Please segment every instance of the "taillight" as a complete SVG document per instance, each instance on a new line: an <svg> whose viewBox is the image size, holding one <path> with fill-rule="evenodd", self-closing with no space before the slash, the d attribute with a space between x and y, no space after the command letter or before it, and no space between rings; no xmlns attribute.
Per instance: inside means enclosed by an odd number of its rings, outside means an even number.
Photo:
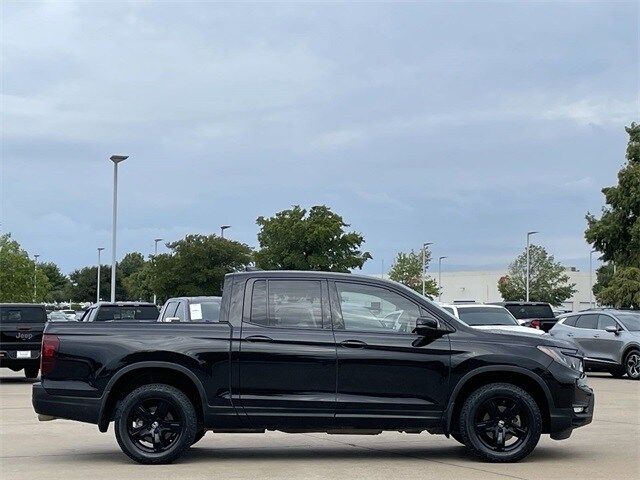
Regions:
<svg viewBox="0 0 640 480"><path fill-rule="evenodd" d="M59 347L59 339L57 336L53 335L44 334L42 339L41 360L40 371L41 369L41 374L45 375L51 372L54 368Z"/></svg>
<svg viewBox="0 0 640 480"><path fill-rule="evenodd" d="M537 329L541 329L542 323L541 325L541 321L536 319L537 320L532 320L530 323L530 327L533 328Z"/></svg>

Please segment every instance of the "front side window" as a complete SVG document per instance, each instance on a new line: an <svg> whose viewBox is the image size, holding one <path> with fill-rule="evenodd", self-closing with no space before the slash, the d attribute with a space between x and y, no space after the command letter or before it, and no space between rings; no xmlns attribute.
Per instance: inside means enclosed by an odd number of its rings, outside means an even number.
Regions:
<svg viewBox="0 0 640 480"><path fill-rule="evenodd" d="M607 326L608 327L613 326L617 328L617 323L613 318L608 315L604 315L602 314L598 316L598 329L601 330L605 330Z"/></svg>
<svg viewBox="0 0 640 480"><path fill-rule="evenodd" d="M414 330L417 319L420 315L420 310L418 306L404 297L392 291L385 288L354 283L336 282L339 304L342 318L337 318L335 327L339 329L359 331L376 331L394 333L410 333Z"/></svg>
<svg viewBox="0 0 640 480"><path fill-rule="evenodd" d="M575 327L578 316L569 316L571 317L566 317L564 321L562 323L563 325L568 326Z"/></svg>
<svg viewBox="0 0 640 480"><path fill-rule="evenodd" d="M322 329L321 283L319 281L305 280L260 280L254 282L251 303L250 322L260 325L288 328L303 328Z"/></svg>

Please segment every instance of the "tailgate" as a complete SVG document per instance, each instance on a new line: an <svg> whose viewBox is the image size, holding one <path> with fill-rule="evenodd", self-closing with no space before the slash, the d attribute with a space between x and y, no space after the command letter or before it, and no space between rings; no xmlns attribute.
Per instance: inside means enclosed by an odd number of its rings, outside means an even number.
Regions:
<svg viewBox="0 0 640 480"><path fill-rule="evenodd" d="M46 320L46 312L43 308L35 306L17 307L12 307L0 306L0 350L5 358L17 358L18 355L26 355L26 353L19 354L16 352L32 352L28 357L24 356L21 358L38 358L41 347L42 335Z"/></svg>

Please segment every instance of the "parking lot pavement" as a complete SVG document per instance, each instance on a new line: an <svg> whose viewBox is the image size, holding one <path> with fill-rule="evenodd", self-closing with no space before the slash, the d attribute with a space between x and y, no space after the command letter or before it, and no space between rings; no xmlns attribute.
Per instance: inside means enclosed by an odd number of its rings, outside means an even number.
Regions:
<svg viewBox="0 0 640 480"><path fill-rule="evenodd" d="M518 464L492 464L476 462L467 457L464 448L451 439L441 436L386 433L376 436L271 433L265 434L208 434L177 463L165 466L140 466L130 461L118 448L111 427L107 434L100 434L96 426L61 420L39 423L30 403L31 383L18 374L3 369L0 374L0 478L4 480L35 479L95 480L158 479L320 479L425 479L600 479L615 480L640 478L640 382L600 375L590 376L589 382L597 392L594 423L575 431L570 439L558 442L544 435L534 454Z"/></svg>

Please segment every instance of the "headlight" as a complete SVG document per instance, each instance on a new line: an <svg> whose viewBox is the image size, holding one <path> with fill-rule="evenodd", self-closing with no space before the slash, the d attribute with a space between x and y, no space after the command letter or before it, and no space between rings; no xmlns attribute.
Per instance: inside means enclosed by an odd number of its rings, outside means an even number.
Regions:
<svg viewBox="0 0 640 480"><path fill-rule="evenodd" d="M538 349L550 357L555 361L567 367L580 372L584 372L583 360L582 357L577 354L577 350L565 349L556 347L544 346L537 346Z"/></svg>

